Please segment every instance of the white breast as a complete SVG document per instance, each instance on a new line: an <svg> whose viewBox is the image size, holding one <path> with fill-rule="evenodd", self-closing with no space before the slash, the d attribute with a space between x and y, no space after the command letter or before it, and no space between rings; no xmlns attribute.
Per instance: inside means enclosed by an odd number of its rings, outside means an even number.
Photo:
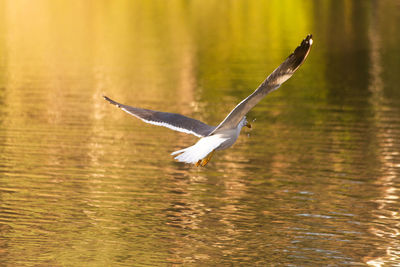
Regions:
<svg viewBox="0 0 400 267"><path fill-rule="evenodd" d="M173 152L171 155L180 154L174 158L181 162L196 164L200 160L204 158L210 153L217 148L228 139L220 134L215 135L209 136L201 138L195 145L188 147L184 149Z"/></svg>

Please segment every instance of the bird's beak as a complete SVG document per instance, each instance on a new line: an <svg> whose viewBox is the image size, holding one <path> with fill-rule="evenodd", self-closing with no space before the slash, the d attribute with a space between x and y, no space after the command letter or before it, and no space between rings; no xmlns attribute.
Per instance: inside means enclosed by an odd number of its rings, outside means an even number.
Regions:
<svg viewBox="0 0 400 267"><path fill-rule="evenodd" d="M251 124L247 122L245 126L251 129L252 128Z"/></svg>

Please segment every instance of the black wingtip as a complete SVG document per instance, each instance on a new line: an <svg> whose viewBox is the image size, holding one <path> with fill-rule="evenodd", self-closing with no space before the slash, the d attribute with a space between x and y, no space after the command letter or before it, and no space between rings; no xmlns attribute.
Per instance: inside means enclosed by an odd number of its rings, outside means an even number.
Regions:
<svg viewBox="0 0 400 267"><path fill-rule="evenodd" d="M312 34L308 34L305 39L303 39L301 43L294 51L289 57L292 67L290 68L294 71L302 64L307 57L310 51L311 47L313 43Z"/></svg>
<svg viewBox="0 0 400 267"><path fill-rule="evenodd" d="M107 101L111 103L112 105L114 101L107 97L108 96L103 95L102 97Z"/></svg>
<svg viewBox="0 0 400 267"><path fill-rule="evenodd" d="M301 46L311 46L313 42L312 35L313 34L308 34L307 36L302 42Z"/></svg>
<svg viewBox="0 0 400 267"><path fill-rule="evenodd" d="M111 99L104 95L103 94L103 98L111 104L116 105L118 107L120 107L120 104Z"/></svg>
<svg viewBox="0 0 400 267"><path fill-rule="evenodd" d="M313 43L312 34L308 34L306 37L296 49L294 52L295 54L297 50L305 50L307 51L311 47Z"/></svg>

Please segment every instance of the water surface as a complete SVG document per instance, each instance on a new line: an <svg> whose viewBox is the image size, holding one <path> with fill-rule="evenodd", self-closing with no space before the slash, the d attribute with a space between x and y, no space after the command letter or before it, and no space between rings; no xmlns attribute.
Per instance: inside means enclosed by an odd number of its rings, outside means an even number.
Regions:
<svg viewBox="0 0 400 267"><path fill-rule="evenodd" d="M400 264L400 118L400 48L400 4L396 1L175 1L82 1L2 1L0 5L0 259L3 266L168 266L281 265L285 266L356 265L392 266ZM314 46L307 61L295 75L277 91L269 95L249 113L249 120L254 120L252 130L244 130L233 148L216 154L206 168L197 168L174 161L169 153L195 143L197 138L163 128L144 124L105 102L102 98L103 94L123 103L159 110L182 113L213 125L217 125L233 107L256 88L274 68L280 64L308 33L314 33Z"/></svg>

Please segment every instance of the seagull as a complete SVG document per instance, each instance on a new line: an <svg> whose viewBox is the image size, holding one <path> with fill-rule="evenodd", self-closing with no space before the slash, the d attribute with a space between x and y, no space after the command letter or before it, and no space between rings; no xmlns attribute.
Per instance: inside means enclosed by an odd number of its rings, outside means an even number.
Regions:
<svg viewBox="0 0 400 267"><path fill-rule="evenodd" d="M302 64L308 56L313 42L311 33L309 34L286 60L269 75L253 93L239 103L225 118L218 126L210 126L198 120L178 114L151 110L121 104L103 95L105 100L126 112L149 124L166 127L173 130L194 135L200 138L194 145L171 153L177 161L204 167L211 159L215 151L227 149L235 143L240 133L241 129L245 126L251 128L251 126L246 119L246 114L267 94L279 88L282 83L289 79Z"/></svg>

